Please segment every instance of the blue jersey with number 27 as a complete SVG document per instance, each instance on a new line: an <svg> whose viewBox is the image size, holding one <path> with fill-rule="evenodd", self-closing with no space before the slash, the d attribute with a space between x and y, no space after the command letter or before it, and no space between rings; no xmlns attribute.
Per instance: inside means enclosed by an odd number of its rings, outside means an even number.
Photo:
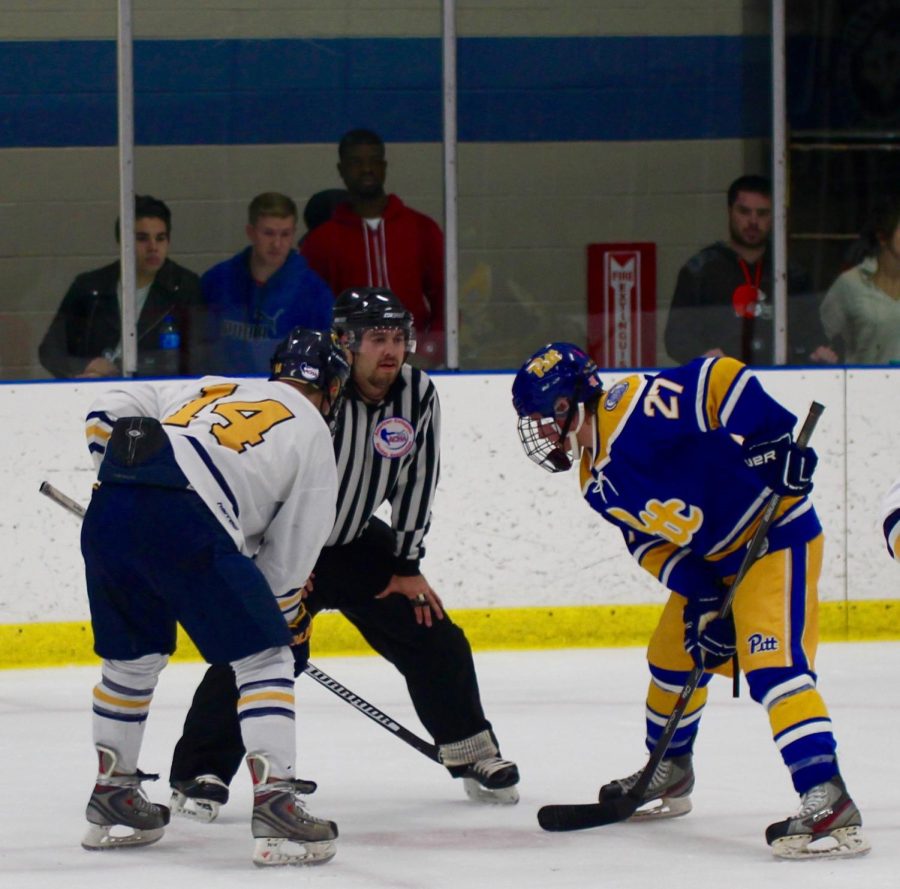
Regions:
<svg viewBox="0 0 900 889"><path fill-rule="evenodd" d="M752 370L733 358L701 359L651 375L634 374L617 381L602 397L596 413L593 452L583 452L580 468L581 493L593 508L622 530L629 549L639 564L669 588L690 598L712 590L736 572L771 492L759 473L744 463L741 444L746 440L767 441L792 431L797 418L766 393ZM813 539L822 529L812 505L806 497L784 497L767 536L770 551Z"/></svg>

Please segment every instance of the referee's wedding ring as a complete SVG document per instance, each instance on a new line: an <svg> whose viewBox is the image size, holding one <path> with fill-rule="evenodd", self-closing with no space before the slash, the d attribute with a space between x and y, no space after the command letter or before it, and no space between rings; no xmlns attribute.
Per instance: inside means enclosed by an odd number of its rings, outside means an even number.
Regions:
<svg viewBox="0 0 900 889"><path fill-rule="evenodd" d="M415 597L415 603L418 605L427 605L427 599L424 594L420 594Z"/></svg>

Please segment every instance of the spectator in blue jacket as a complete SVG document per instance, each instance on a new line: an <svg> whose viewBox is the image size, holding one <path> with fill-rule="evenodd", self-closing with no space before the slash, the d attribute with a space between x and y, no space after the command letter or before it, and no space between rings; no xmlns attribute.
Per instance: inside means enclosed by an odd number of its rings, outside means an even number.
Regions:
<svg viewBox="0 0 900 889"><path fill-rule="evenodd" d="M250 245L235 256L212 267L203 274L201 282L209 313L210 328L207 363L210 372L234 375L268 374L270 357L276 345L296 326L325 330L331 327L333 298L330 288L295 250L298 214L294 201L280 193L268 192L256 196L249 205L246 232Z"/></svg>

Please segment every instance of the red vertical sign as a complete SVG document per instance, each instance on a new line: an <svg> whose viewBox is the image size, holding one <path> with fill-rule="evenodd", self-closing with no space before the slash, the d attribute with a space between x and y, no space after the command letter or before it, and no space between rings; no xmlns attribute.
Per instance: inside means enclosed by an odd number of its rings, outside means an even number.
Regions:
<svg viewBox="0 0 900 889"><path fill-rule="evenodd" d="M629 243L589 244L587 248L588 258L587 340L589 354L600 367L651 367L656 365L656 244L648 242Z"/></svg>

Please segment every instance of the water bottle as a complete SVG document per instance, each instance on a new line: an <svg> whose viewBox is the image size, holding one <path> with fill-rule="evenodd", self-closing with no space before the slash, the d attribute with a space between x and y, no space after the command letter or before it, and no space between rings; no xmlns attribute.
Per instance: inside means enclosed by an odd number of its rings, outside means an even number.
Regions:
<svg viewBox="0 0 900 889"><path fill-rule="evenodd" d="M158 366L155 373L160 376L179 376L181 337L175 320L172 315L166 315L161 325L158 342L159 354Z"/></svg>

